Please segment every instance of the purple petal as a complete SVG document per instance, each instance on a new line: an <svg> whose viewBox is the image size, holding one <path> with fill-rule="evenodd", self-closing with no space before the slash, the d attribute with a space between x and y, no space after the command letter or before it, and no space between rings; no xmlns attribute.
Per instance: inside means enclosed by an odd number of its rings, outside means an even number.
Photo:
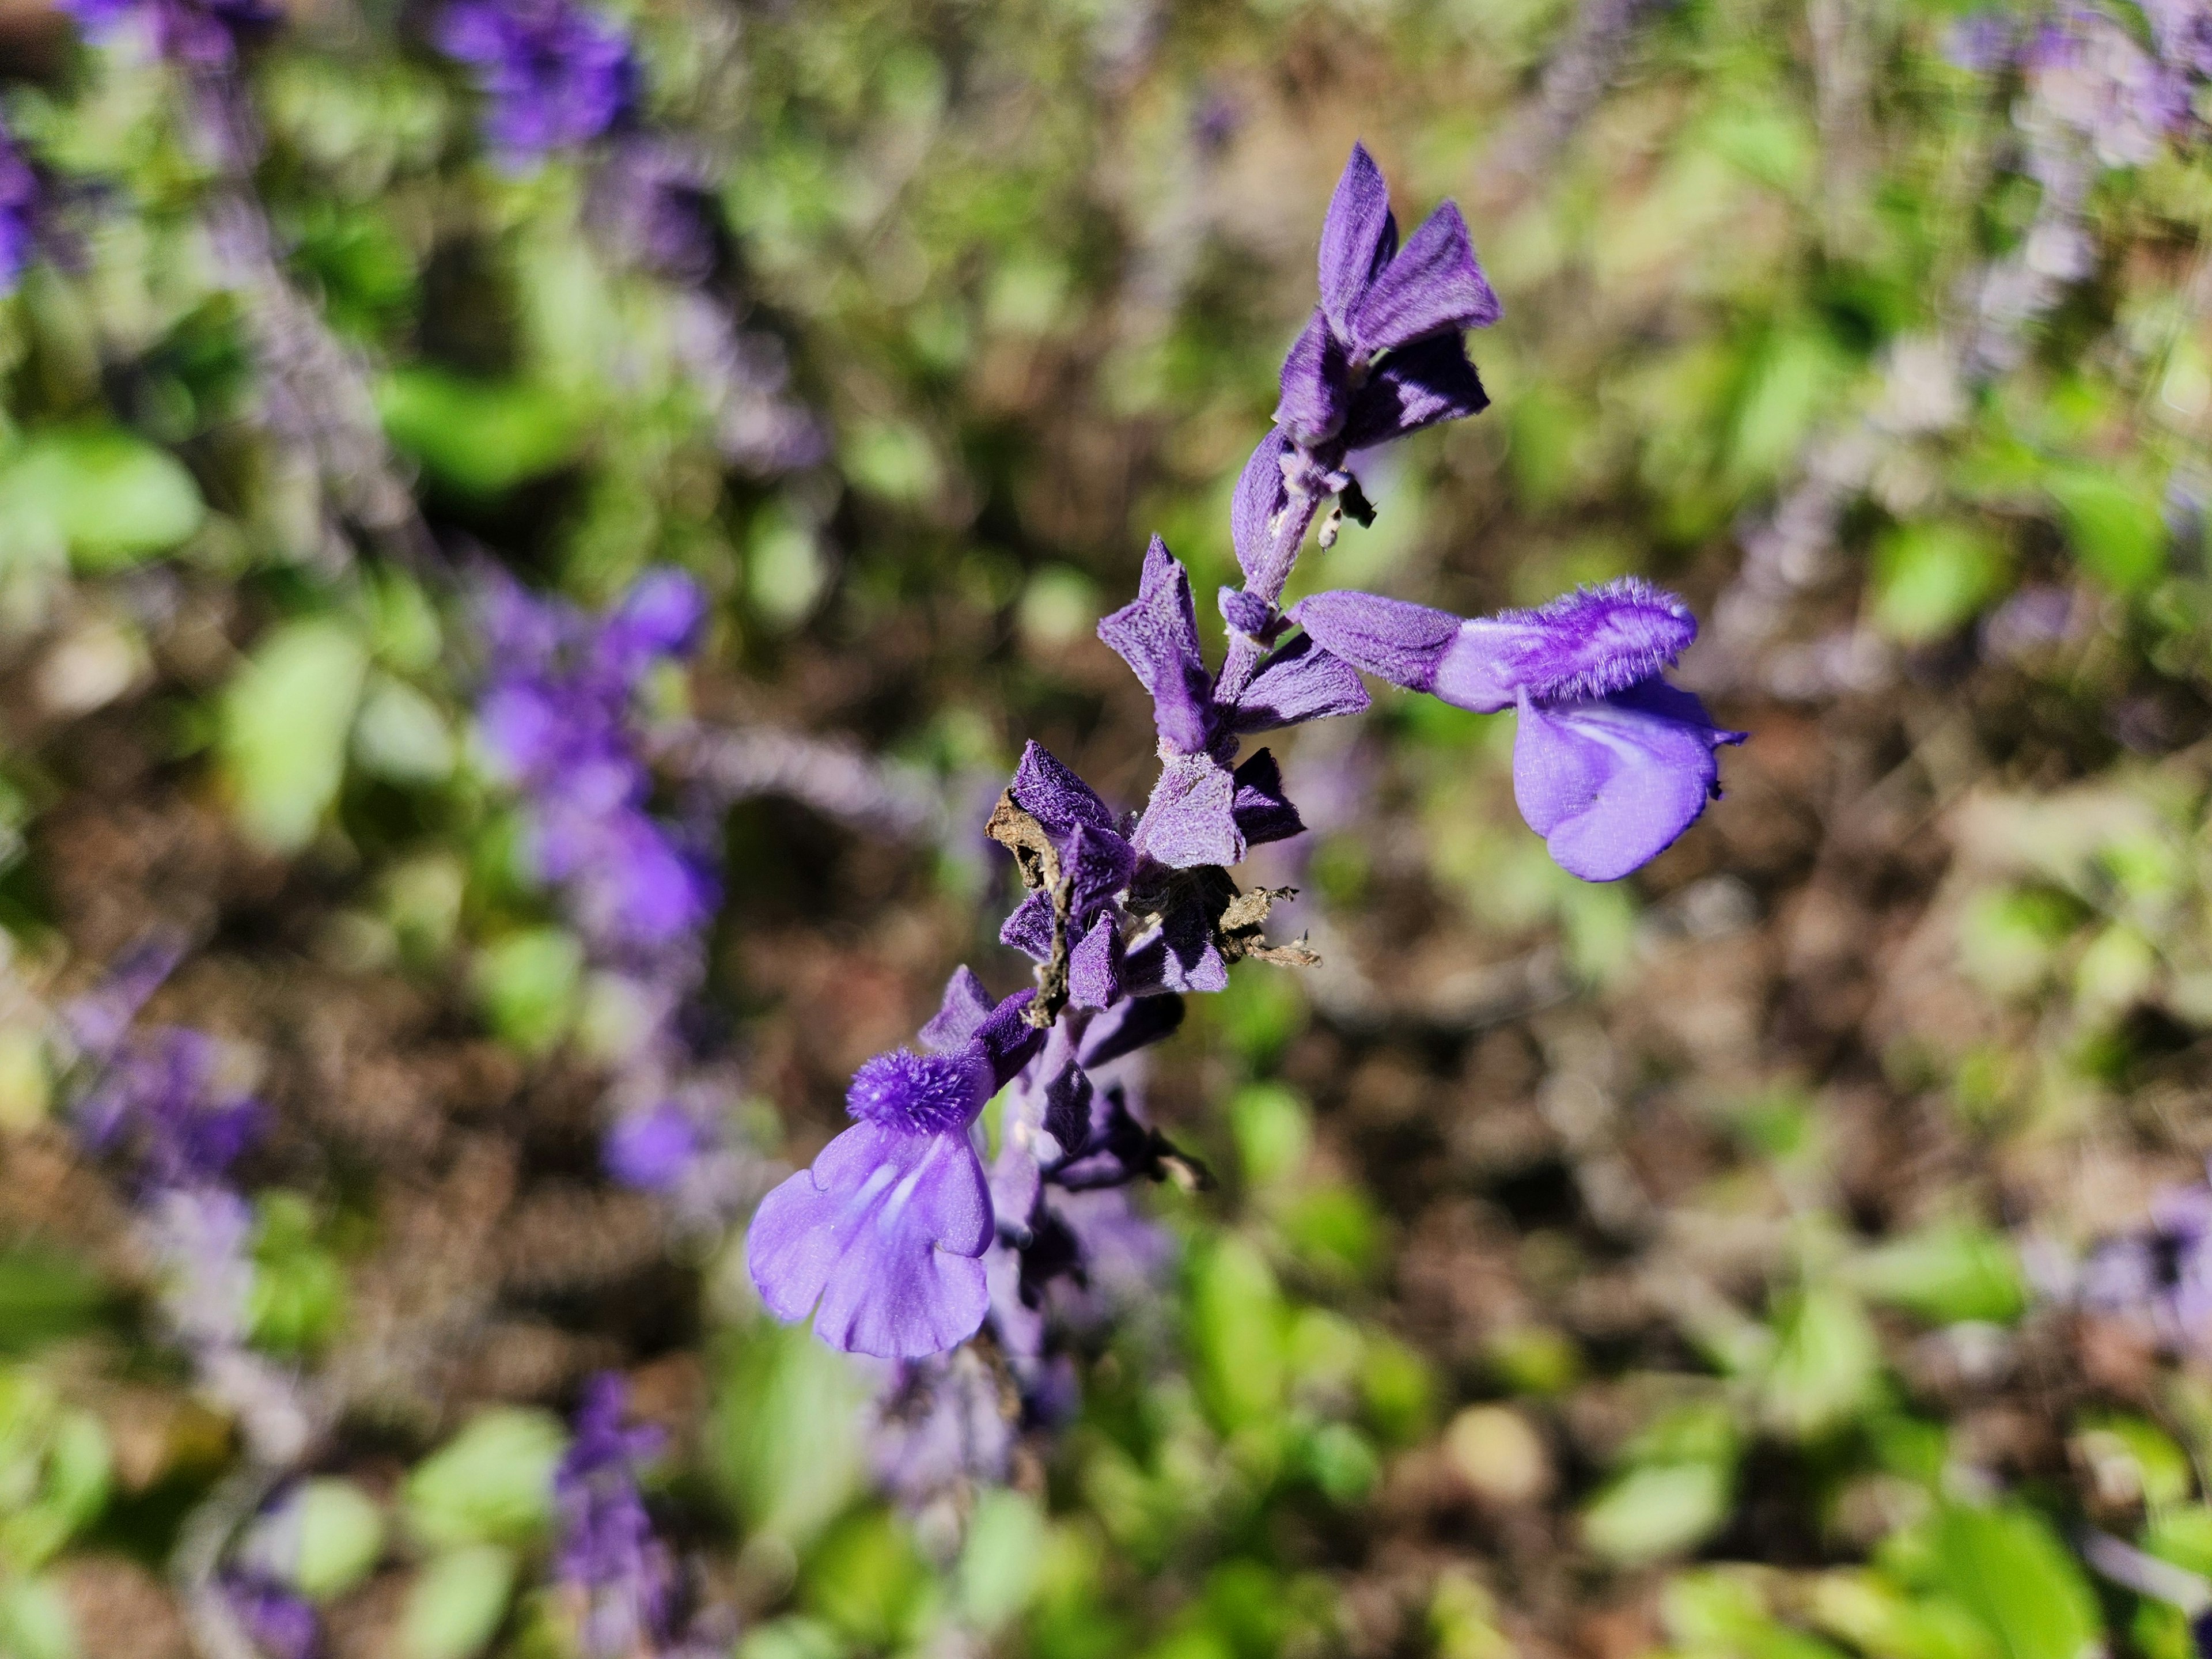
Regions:
<svg viewBox="0 0 2212 1659"><path fill-rule="evenodd" d="M894 1358L918 1358L951 1348L975 1333L988 1310L988 1290L981 1257L994 1237L992 1208L981 1168L965 1131L916 1136L865 1122L836 1138L808 1170L795 1174L769 1194L757 1212L747 1237L750 1272L766 1304L781 1319L798 1322L813 1312L815 1333L836 1348Z"/></svg>
<svg viewBox="0 0 2212 1659"><path fill-rule="evenodd" d="M1114 915L1101 915L1071 951L1069 961L1069 1000L1078 1007L1106 1007L1119 994L1123 951L1122 943Z"/></svg>
<svg viewBox="0 0 2212 1659"><path fill-rule="evenodd" d="M1396 251L1396 225L1389 209L1388 187L1379 169L1363 143L1356 143L1335 190L1324 220L1318 260L1319 286L1322 307L1340 336L1352 337L1352 319L1371 283Z"/></svg>
<svg viewBox="0 0 2212 1659"><path fill-rule="evenodd" d="M1370 702L1354 666L1326 649L1308 633L1272 654L1241 699L1233 722L1235 731L1249 733L1300 724L1308 720L1360 713Z"/></svg>
<svg viewBox="0 0 2212 1659"><path fill-rule="evenodd" d="M957 969L947 981L939 1012L920 1030L919 1038L924 1048L941 1054L961 1048L975 1036L996 1005L980 979L964 964Z"/></svg>
<svg viewBox="0 0 2212 1659"><path fill-rule="evenodd" d="M1346 344L1330 327L1328 318L1317 307L1285 357L1279 381L1279 398L1273 419L1307 447L1325 443L1344 428L1354 398L1354 381Z"/></svg>
<svg viewBox="0 0 2212 1659"><path fill-rule="evenodd" d="M1293 608L1290 617L1332 654L1393 684L1414 690L1431 690L1439 665L1461 629L1461 619L1443 611L1358 591L1334 591L1310 596Z"/></svg>
<svg viewBox="0 0 2212 1659"><path fill-rule="evenodd" d="M1273 519L1288 503L1288 491L1281 465L1290 442L1280 428L1272 428L1249 458L1237 483L1231 508L1232 536L1238 562L1248 580L1254 580L1269 544Z"/></svg>
<svg viewBox="0 0 2212 1659"><path fill-rule="evenodd" d="M1136 849L1160 864L1174 868L1233 865L1242 860L1246 847L1233 815L1235 787L1231 773L1209 756L1203 753L1175 757L1166 763L1133 837Z"/></svg>
<svg viewBox="0 0 2212 1659"><path fill-rule="evenodd" d="M1163 918L1158 931L1128 951L1124 976L1132 994L1148 1001L1156 992L1218 993L1228 988L1228 967L1212 940L1208 921L1194 904L1175 907Z"/></svg>
<svg viewBox="0 0 2212 1659"><path fill-rule="evenodd" d="M1229 629L1258 641L1266 638L1277 623L1277 614L1273 607L1249 592L1224 586L1218 591L1218 609Z"/></svg>
<svg viewBox="0 0 2212 1659"><path fill-rule="evenodd" d="M1182 1026L1187 1010L1181 998L1171 994L1126 999L1094 1020L1084 1035L1080 1061L1086 1070L1096 1073L1116 1060L1166 1038Z"/></svg>
<svg viewBox="0 0 2212 1659"><path fill-rule="evenodd" d="M1051 896L1042 890L1029 892L1002 924L999 935L1000 942L1023 952L1035 961L1044 962L1050 957L1054 908Z"/></svg>
<svg viewBox="0 0 2212 1659"><path fill-rule="evenodd" d="M1447 334L1422 341L1390 354L1357 397L1340 437L1346 450L1363 449L1401 437L1432 424L1475 415L1488 405L1489 399L1458 336Z"/></svg>
<svg viewBox="0 0 2212 1659"><path fill-rule="evenodd" d="M641 1191L666 1192L678 1185L702 1146L698 1127L678 1103L665 1101L644 1110L629 1113L620 1118L607 1133L602 1149L603 1162L609 1174L622 1184Z"/></svg>
<svg viewBox="0 0 2212 1659"><path fill-rule="evenodd" d="M1599 700L1551 705L1522 702L1515 749L1515 794L1522 814L1562 867L1588 881L1616 880L1644 865L1673 842L1699 815L1717 782L1717 746L1742 741L1743 734L1715 728L1696 696L1654 680Z"/></svg>
<svg viewBox="0 0 2212 1659"><path fill-rule="evenodd" d="M682 570L663 568L646 572L629 589L611 622L611 628L629 648L647 654L676 655L689 652L696 643L706 617L706 599L696 580Z"/></svg>
<svg viewBox="0 0 2212 1659"><path fill-rule="evenodd" d="M1205 748L1208 738L1212 677L1204 665L1195 621L1194 600L1188 573L1156 534L1147 550L1137 599L1098 623L1097 636L1121 656L1154 698L1156 725L1163 742L1176 751L1188 753Z"/></svg>
<svg viewBox="0 0 2212 1659"><path fill-rule="evenodd" d="M1352 319L1352 337L1362 355L1370 357L1384 350L1401 349L1431 336L1492 325L1503 312L1498 300L1480 266L1464 221L1456 204L1447 200L1434 211L1375 279Z"/></svg>
<svg viewBox="0 0 2212 1659"><path fill-rule="evenodd" d="M1009 787L1018 805L1054 836L1063 836L1079 824L1110 832L1116 829L1113 813L1088 785L1034 740L1028 744Z"/></svg>
<svg viewBox="0 0 2212 1659"><path fill-rule="evenodd" d="M1286 799L1279 765L1271 752L1262 748L1239 766L1234 775L1235 791L1233 811L1238 828L1249 848L1296 836L1306 828L1296 807Z"/></svg>
<svg viewBox="0 0 2212 1659"><path fill-rule="evenodd" d="M1681 599L1632 576L1595 587L1578 589L1531 611L1512 611L1465 622L1437 665L1430 690L1445 702L1479 712L1492 712L1511 704L1522 691L1540 701L1566 702L1600 698L1654 678L1674 662L1697 635L1697 620Z"/></svg>

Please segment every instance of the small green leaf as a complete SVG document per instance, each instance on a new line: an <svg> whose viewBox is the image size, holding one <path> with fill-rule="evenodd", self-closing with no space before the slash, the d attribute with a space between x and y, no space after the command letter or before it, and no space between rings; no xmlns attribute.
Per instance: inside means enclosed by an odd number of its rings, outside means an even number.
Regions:
<svg viewBox="0 0 2212 1659"><path fill-rule="evenodd" d="M1583 1513L1584 1541L1597 1553L1622 1566L1638 1565L1685 1552L1717 1530L1728 1516L1732 1499L1732 1469L1709 1462L1633 1467L1607 1486Z"/></svg>
<svg viewBox="0 0 2212 1659"><path fill-rule="evenodd" d="M2045 486L2057 506L2066 535L2083 568L2110 588L2123 593L2137 593L2154 584L2166 570L2168 532L2159 496L2110 468L2077 465L2052 469L2045 478Z"/></svg>
<svg viewBox="0 0 2212 1659"><path fill-rule="evenodd" d="M379 675L373 678L354 726L353 754L366 772L395 784L408 787L439 783L452 774L457 754L456 741L443 715L428 696L403 681Z"/></svg>
<svg viewBox="0 0 2212 1659"><path fill-rule="evenodd" d="M550 1521L553 1471L564 1449L565 1437L558 1421L545 1412L498 1407L477 1415L454 1439L414 1469L404 1482L403 1498L409 1530L416 1539L437 1549L485 1542L526 1544L540 1535Z"/></svg>
<svg viewBox="0 0 2212 1659"><path fill-rule="evenodd" d="M291 1581L305 1596L325 1601L344 1594L368 1576L382 1553L385 1534L382 1510L357 1485L338 1478L320 1478L307 1481L293 1501L297 1504L298 1554Z"/></svg>
<svg viewBox="0 0 2212 1659"><path fill-rule="evenodd" d="M400 1645L407 1659L466 1659L482 1650L497 1632L510 1604L518 1571L518 1559L512 1551L495 1546L481 1545L450 1550L433 1559L419 1573L408 1595L400 1625Z"/></svg>
<svg viewBox="0 0 2212 1659"><path fill-rule="evenodd" d="M1035 1592L1045 1532L1044 1519L1031 1499L1008 1489L988 1489L978 1499L958 1565L957 1582L960 1607L974 1627L987 1635L1019 1614Z"/></svg>
<svg viewBox="0 0 2212 1659"><path fill-rule="evenodd" d="M1875 550L1873 614L1876 625L1889 636L1908 645L1923 644L1951 634L1978 613L2002 587L2006 566L2002 549L1983 531L1954 521L1904 525L1884 535Z"/></svg>
<svg viewBox="0 0 2212 1659"><path fill-rule="evenodd" d="M197 532L205 518L205 507L192 476L170 455L124 428L103 424L52 428L32 436L0 471L0 514L25 527L34 525L65 545L79 568L95 572L121 568L176 547Z"/></svg>
<svg viewBox="0 0 2212 1659"><path fill-rule="evenodd" d="M2016 1503L1987 1510L1954 1504L1945 1506L1935 1521L1932 1539L1936 1560L1947 1588L1989 1629L2008 1659L2084 1659L2098 1648L2103 1632L2096 1601L2073 1559L2045 1519Z"/></svg>
<svg viewBox="0 0 2212 1659"><path fill-rule="evenodd" d="M1249 1085L1232 1097L1230 1107L1231 1120L1246 1182L1257 1188L1273 1186L1287 1180L1302 1164L1312 1143L1310 1113L1302 1098L1278 1084Z"/></svg>
<svg viewBox="0 0 2212 1659"><path fill-rule="evenodd" d="M1966 1223L1941 1224L1886 1243L1850 1261L1844 1275L1851 1285L1873 1300L1900 1308L1934 1324L1970 1322L2007 1323L2019 1317L2026 1304L2026 1291L2016 1253L2002 1236Z"/></svg>
<svg viewBox="0 0 2212 1659"><path fill-rule="evenodd" d="M477 988L494 1029L506 1040L527 1053L540 1054L552 1048L569 1030L579 1003L584 964L583 949L574 936L558 927L544 927L516 933L487 947L479 957L476 973Z"/></svg>
<svg viewBox="0 0 2212 1659"><path fill-rule="evenodd" d="M218 744L223 771L237 815L248 833L276 852L296 851L310 840L337 793L343 777L347 738L367 668L367 653L357 634L333 618L313 618L282 624L263 639L222 696Z"/></svg>
<svg viewBox="0 0 2212 1659"><path fill-rule="evenodd" d="M46 1578L30 1578L0 1583L0 1654L9 1659L79 1659L80 1651L71 1616L57 1588Z"/></svg>
<svg viewBox="0 0 2212 1659"><path fill-rule="evenodd" d="M552 389L516 383L474 380L437 368L416 367L394 371L378 386L377 406L394 445L418 459L440 480L469 495L490 497L563 465L576 454L583 436L583 422L568 398Z"/></svg>

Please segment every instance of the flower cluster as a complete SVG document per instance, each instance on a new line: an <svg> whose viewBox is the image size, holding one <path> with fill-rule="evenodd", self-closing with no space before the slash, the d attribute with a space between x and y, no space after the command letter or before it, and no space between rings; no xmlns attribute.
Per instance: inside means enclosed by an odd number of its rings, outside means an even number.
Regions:
<svg viewBox="0 0 2212 1659"><path fill-rule="evenodd" d="M574 1438L555 1471L554 1487L557 1534L552 1576L557 1590L573 1614L582 1659L635 1659L684 1652L681 1629L685 1623L677 1564L667 1545L657 1536L637 1486L637 1468L659 1452L664 1436L651 1425L625 1425L626 1389L620 1376L605 1373L591 1380L574 1420Z"/></svg>
<svg viewBox="0 0 2212 1659"><path fill-rule="evenodd" d="M678 571L658 570L642 576L605 617L591 617L555 597L532 594L503 575L492 575L483 608L487 675L477 702L477 726L489 759L523 799L525 854L535 876L554 889L614 1000L629 1011L616 1092L618 1113L605 1146L609 1170L628 1185L706 1202L699 1186L714 1174L715 1091L687 1078L690 1048L678 1026L705 975L703 933L720 902L700 834L687 835L647 810L653 786L635 707L641 685L652 672L693 650L704 622L704 599L694 582Z"/></svg>
<svg viewBox="0 0 2212 1659"><path fill-rule="evenodd" d="M452 0L436 21L434 39L439 51L469 67L486 105L482 125L486 142L505 167L521 168L556 149L587 143L609 131L632 108L635 97L636 67L627 35L597 12L568 0Z"/></svg>
<svg viewBox="0 0 2212 1659"><path fill-rule="evenodd" d="M1304 826L1268 750L1239 754L1244 738L1364 708L1361 670L1466 708L1518 712L1515 789L1524 814L1568 869L1594 880L1625 876L1679 836L1717 787L1716 748L1740 740L1662 678L1696 632L1681 602L1632 580L1570 595L1539 610L1470 621L1371 594L1338 592L1278 610L1292 566L1321 510L1368 512L1346 460L1351 453L1486 404L1461 333L1499 314L1456 209L1447 203L1400 249L1381 174L1357 147L1330 206L1320 250L1322 303L1289 355L1275 425L1243 471L1232 527L1247 585L1219 596L1230 645L1218 673L1205 661L1188 573L1157 538L1147 550L1137 597L1097 629L1151 694L1162 771L1142 812L1123 817L1040 744L1030 744L987 829L1013 855L1026 892L1000 937L1036 963L1036 988L995 1001L966 968L956 972L920 1047L872 1059L853 1080L850 1128L762 1203L749 1236L750 1272L769 1307L838 1347L911 1361L943 1352L989 1325L1030 1413L1048 1419L1067 1397L1066 1368L1053 1356L1048 1318L1079 1319L1084 1297L1116 1271L1141 1280L1154 1248L1127 1205L1131 1183L1171 1174L1182 1160L1142 1115L1133 1067L1182 1018L1181 994L1223 990L1239 959L1311 963L1304 945L1268 946L1263 927L1284 890L1242 890L1229 872L1253 847L1298 835ZM969 1429L974 1380L939 1367L904 1373L902 1387L921 1389L908 1462L941 1461L946 1446L997 1447ZM987 1176L975 1143L978 1115L1006 1087L999 1150Z"/></svg>

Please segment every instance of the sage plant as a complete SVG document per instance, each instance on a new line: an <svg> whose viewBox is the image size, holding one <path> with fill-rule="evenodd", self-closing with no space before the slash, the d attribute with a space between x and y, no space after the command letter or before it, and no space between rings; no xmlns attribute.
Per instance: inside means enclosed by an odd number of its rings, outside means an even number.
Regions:
<svg viewBox="0 0 2212 1659"><path fill-rule="evenodd" d="M1175 1170L1179 1155L1144 1118L1125 1076L1129 1063L1180 1023L1182 993L1222 991L1238 962L1311 963L1303 945L1268 945L1264 923L1285 890L1241 889L1230 872L1253 847L1295 836L1304 828L1270 750L1241 751L1244 738L1366 708L1360 670L1469 708L1517 711L1516 790L1524 814L1569 871L1595 880L1627 875L1682 834L1717 787L1716 750L1742 737L1714 726L1697 698L1661 678L1696 633L1682 602L1633 580L1572 594L1536 611L1469 621L1372 594L1338 592L1282 611L1283 592L1310 532L1328 548L1344 514L1369 518L1356 455L1414 430L1478 413L1488 401L1462 337L1501 314L1456 206L1443 204L1401 246L1380 169L1357 145L1330 204L1320 241L1320 302L1285 362L1274 425L1243 471L1231 526L1244 584L1218 597L1229 645L1218 672L1204 660L1189 574L1158 537L1146 552L1137 598L1098 626L1152 697L1161 772L1141 813L1121 814L1041 744L1029 744L986 829L1014 857L1025 891L1000 937L1036 963L1035 985L1000 999L963 967L914 1047L876 1056L859 1069L847 1098L854 1124L763 1200L748 1234L750 1272L769 1310L844 1350L916 1362L963 1343L988 1324L1033 1409L1044 1415L1054 1385L1045 1322L1048 1293L1105 1250L1117 1218L1094 1198ZM1006 1090L1000 1149L987 1173L975 1124L997 1091Z"/></svg>

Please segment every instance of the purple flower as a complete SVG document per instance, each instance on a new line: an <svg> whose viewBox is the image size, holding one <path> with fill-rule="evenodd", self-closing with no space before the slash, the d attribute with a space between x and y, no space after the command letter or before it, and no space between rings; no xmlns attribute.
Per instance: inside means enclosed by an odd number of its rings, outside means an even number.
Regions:
<svg viewBox="0 0 2212 1659"><path fill-rule="evenodd" d="M2063 8L2035 33L2022 54L2022 63L2041 108L2087 138L2107 167L2140 166L2154 159L2169 137L2187 122L2191 95L2185 74L2145 52L2120 22L2101 11L2079 5Z"/></svg>
<svg viewBox="0 0 2212 1659"><path fill-rule="evenodd" d="M267 1659L314 1659L324 1651L319 1620L311 1602L273 1581L251 1572L234 1571L223 1573L221 1586L232 1611L258 1652Z"/></svg>
<svg viewBox="0 0 2212 1659"><path fill-rule="evenodd" d="M895 1500L908 1511L920 1511L943 1497L957 1499L975 1484L1003 1484L1010 1473L1017 1426L1011 1401L988 1366L970 1351L901 1362L876 1404L867 1440L877 1479Z"/></svg>
<svg viewBox="0 0 2212 1659"><path fill-rule="evenodd" d="M148 1189L196 1188L220 1182L265 1126L265 1114L260 1103L224 1080L218 1043L203 1032L164 1027L125 1041L75 1109L76 1132L88 1152L125 1158L139 1185Z"/></svg>
<svg viewBox="0 0 2212 1659"><path fill-rule="evenodd" d="M675 1637L677 1574L669 1548L655 1534L637 1486L636 1466L658 1454L664 1437L653 1426L623 1425L626 1389L621 1376L605 1372L591 1380L574 1419L574 1437L555 1471L554 1487L558 1529L553 1571L556 1581L579 1604L580 1644L586 1659L623 1659L659 1650Z"/></svg>
<svg viewBox="0 0 2212 1659"><path fill-rule="evenodd" d="M11 136L0 128L0 295L13 291L34 254L43 192L39 179Z"/></svg>
<svg viewBox="0 0 2212 1659"><path fill-rule="evenodd" d="M1514 791L1523 816L1562 866L1587 880L1615 880L1646 863L1680 836L1717 791L1717 750L1745 736L1714 726L1699 700L1660 678L1695 636L1696 622L1680 600L1631 577L1597 588L1577 590L1537 610L1467 620L1420 605L1351 591L1315 595L1295 607L1292 618L1333 653L1381 678L1477 713L1517 709Z"/></svg>
<svg viewBox="0 0 2212 1659"><path fill-rule="evenodd" d="M2166 1190L2152 1203L2148 1226L2139 1233L2106 1242L2090 1253L2081 1274L2080 1292L2083 1304L2103 1312L2135 1315L2147 1319L2160 1340L2171 1346L2212 1349L2212 1184Z"/></svg>
<svg viewBox="0 0 2212 1659"><path fill-rule="evenodd" d="M618 1119L607 1135L601 1152L607 1172L621 1183L646 1192L669 1193L680 1187L708 1142L698 1122L678 1102L664 1100L646 1109L629 1113Z"/></svg>
<svg viewBox="0 0 2212 1659"><path fill-rule="evenodd" d="M718 257L711 173L702 156L658 136L634 135L616 144L593 180L586 214L605 243L629 264L678 283L696 283L710 275Z"/></svg>
<svg viewBox="0 0 2212 1659"><path fill-rule="evenodd" d="M2141 6L2150 23L2160 56L2170 65L2200 78L2212 77L2212 7L2203 0L2140 0Z"/></svg>
<svg viewBox="0 0 2212 1659"><path fill-rule="evenodd" d="M659 569L641 576L605 618L591 619L556 599L535 597L504 577L495 578L483 607L490 677L478 700L478 725L489 753L520 788L528 805L527 848L539 878L562 889L576 927L602 952L636 957L689 940L710 918L720 897L701 856L644 809L653 781L641 757L632 712L639 684L655 665L695 649L705 619L705 601L695 581L679 570Z"/></svg>
<svg viewBox="0 0 2212 1659"><path fill-rule="evenodd" d="M488 106L483 122L484 137L504 166L521 167L553 150L586 143L608 131L629 108L635 95L635 69L627 36L598 13L565 0L450 0L439 19L433 36L439 51L470 66Z"/></svg>
<svg viewBox="0 0 2212 1659"><path fill-rule="evenodd" d="M855 1075L847 1098L855 1124L763 1200L747 1237L752 1279L772 1312L790 1322L814 1314L816 1333L835 1347L892 1358L913 1358L940 1352L973 1335L988 1310L982 1255L993 1237L993 1209L970 1129L990 1096L1022 1069L1044 1039L1024 1018L1031 994L1024 992L994 1004L978 998L972 976L963 974L948 987L945 1007L929 1026L934 1042L959 1045L922 1054L905 1048L871 1059Z"/></svg>
<svg viewBox="0 0 2212 1659"><path fill-rule="evenodd" d="M88 37L102 40L112 39L142 16L147 20L156 52L169 61L205 68L226 68L236 60L243 46L270 30L284 18L281 8L264 0L63 0L63 7Z"/></svg>

